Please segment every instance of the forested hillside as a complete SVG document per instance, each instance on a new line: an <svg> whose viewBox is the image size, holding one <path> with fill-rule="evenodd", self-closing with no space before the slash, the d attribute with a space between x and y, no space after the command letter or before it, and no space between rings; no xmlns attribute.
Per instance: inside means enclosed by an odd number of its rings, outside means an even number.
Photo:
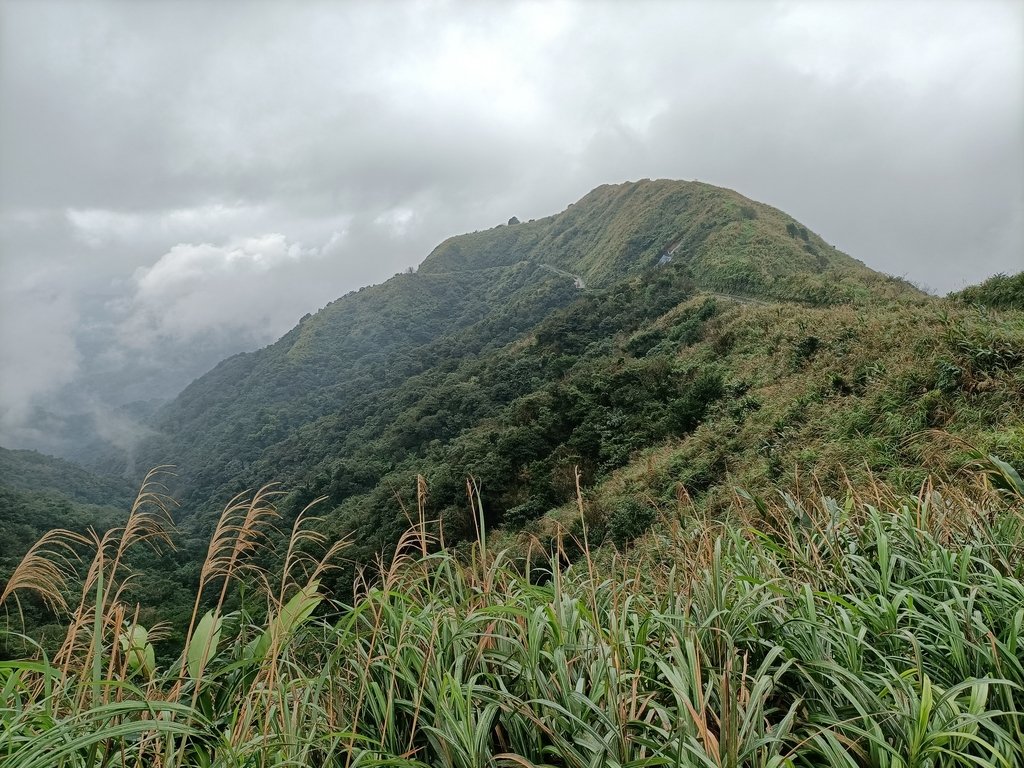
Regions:
<svg viewBox="0 0 1024 768"><path fill-rule="evenodd" d="M26 450L10 450L0 447L0 482L13 489L24 491L48 491L60 494L72 501L80 503L102 504L106 503L121 505L129 503L135 494L135 484L120 478L96 475L73 463Z"/></svg>
<svg viewBox="0 0 1024 768"><path fill-rule="evenodd" d="M1024 757L1023 609L1024 399L1024 315L1019 300L1022 275L997 277L942 300L866 268L779 211L705 184L660 181L602 187L556 216L451 238L412 272L340 298L261 351L225 360L155 415L139 466L176 465L148 476L134 504L129 484L29 452L0 450L0 602L6 614L0 682L11 704L0 708L0 765L128 765L547 766L1013 766ZM115 456L98 456L93 467L119 467Z"/></svg>
<svg viewBox="0 0 1024 768"><path fill-rule="evenodd" d="M101 533L122 523L136 493L133 484L119 478L97 476L69 462L28 451L0 449L0 580L6 580L22 557L34 543L50 530L60 528L83 534L92 529ZM52 623L55 618L42 603L29 597L22 604L22 617L38 637L45 635L48 627L57 635L62 633L63 626ZM0 644L0 657L6 657L7 641Z"/></svg>
<svg viewBox="0 0 1024 768"><path fill-rule="evenodd" d="M511 344L530 345L542 323L550 323L540 338L553 341L562 366L593 342L638 330L697 291L728 292L765 300L775 298L816 306L919 295L907 285L876 274L832 248L784 214L728 191L696 183L651 181L599 188L559 215L453 238L440 245L414 274L399 275L385 283L350 294L303 321L277 343L261 351L227 360L184 392L156 417L157 436L142 446L140 465L170 462L178 466L188 498L205 501L274 476L285 480L306 476L311 465L347 458L352 451L335 444L358 434L360 448L382 436L428 389L443 403L436 388L460 367L484 355L523 362L519 353L501 350ZM442 443L531 388L512 389L495 403L490 393L478 393L479 407L464 403L456 420L437 414L417 428ZM361 461L350 469L356 487L372 483L382 471ZM579 339L559 341L559 334L580 324ZM472 377L460 372L463 383L475 389ZM585 288L578 289L569 275L579 275ZM543 377L562 375L549 367ZM401 456L415 444L399 445ZM561 321L551 313L566 310ZM384 467L395 458L383 456Z"/></svg>
<svg viewBox="0 0 1024 768"><path fill-rule="evenodd" d="M1013 292L994 282L950 300L926 296L904 282L872 272L781 212L726 190L689 182L648 181L598 188L559 215L448 239L417 270L350 294L303 320L274 345L224 361L156 415L151 436L138 450L137 466L175 465L168 488L178 500L179 550L162 561L163 573L145 586L173 623L167 643L176 644L187 607L175 596L192 585L218 510L236 494L276 481L289 491L281 506L287 522L314 499L324 535L350 541L347 565L325 577L337 595L349 594L357 567L392 551L418 504L452 542L473 538L478 521L469 511L467 477L488 527L501 526L522 540L556 538L560 523L576 526L577 481L587 503L591 541L626 546L684 494L710 515L726 515L738 486L753 492L773 487L794 488L798 476L836 494L848 483L879 477L902 491L913 491L929 473L952 474L980 450L1024 466L1024 318L1005 297Z"/></svg>

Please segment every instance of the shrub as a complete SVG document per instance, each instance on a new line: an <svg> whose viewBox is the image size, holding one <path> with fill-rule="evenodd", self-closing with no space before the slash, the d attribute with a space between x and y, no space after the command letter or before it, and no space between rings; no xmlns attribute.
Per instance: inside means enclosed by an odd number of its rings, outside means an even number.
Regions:
<svg viewBox="0 0 1024 768"><path fill-rule="evenodd" d="M625 497L616 501L614 510L608 518L607 527L608 535L618 548L623 548L646 532L656 519L656 512L649 506L632 497Z"/></svg>
<svg viewBox="0 0 1024 768"><path fill-rule="evenodd" d="M1019 310L1024 311L1024 271L1012 276L1001 274L993 276L979 285L969 287L958 293L950 295L951 297L965 304L971 304L1003 310Z"/></svg>
<svg viewBox="0 0 1024 768"><path fill-rule="evenodd" d="M800 368L815 356L821 345L821 340L815 336L811 335L805 337L796 343L794 347L793 358L795 368Z"/></svg>

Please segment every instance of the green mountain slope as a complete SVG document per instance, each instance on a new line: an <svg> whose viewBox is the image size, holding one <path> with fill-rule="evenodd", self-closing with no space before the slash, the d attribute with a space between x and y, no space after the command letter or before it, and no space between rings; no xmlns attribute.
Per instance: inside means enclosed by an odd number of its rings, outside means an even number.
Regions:
<svg viewBox="0 0 1024 768"><path fill-rule="evenodd" d="M122 479L96 475L70 462L31 451L0 448L0 565L0 574L5 574L18 558L43 534L53 528L66 528L83 534L91 527L102 532L122 517L135 495L133 484Z"/></svg>
<svg viewBox="0 0 1024 768"><path fill-rule="evenodd" d="M995 322L963 304L934 299L833 249L786 214L727 190L690 182L647 181L598 188L559 215L451 238L435 248L417 271L342 297L260 352L231 358L197 381L158 416L158 437L142 447L143 464L178 464L186 512L216 508L236 493L276 480L293 489L293 508L320 496L332 533L353 537L353 559L365 560L392 545L406 525L417 473L429 481L431 513L445 520L449 536L468 534L465 477L477 479L489 523L520 528L574 498L576 466L585 490L605 506L609 520L624 497L669 498L682 486L709 506L723 505L734 483L777 484L797 466L837 483L842 472L881 472L910 487L923 475L922 460L937 451L950 466L964 454L935 448L936 440L912 437L927 429L946 429L1014 457L1023 455L1012 415L1019 404L1019 360L976 362L967 339L994 332L1010 350L1019 338L1019 320L1012 313Z"/></svg>
<svg viewBox="0 0 1024 768"><path fill-rule="evenodd" d="M132 484L122 479L98 476L72 463L31 451L0 449L0 585L4 585L7 577L27 550L45 533L58 527L85 535L90 529L102 533L122 522L135 494ZM48 625L52 618L41 602L29 596L21 604L22 616L38 635L46 634ZM5 657L7 641L2 635L3 622L0 618L0 657ZM63 627L58 624L49 626L55 636L61 634Z"/></svg>
<svg viewBox="0 0 1024 768"><path fill-rule="evenodd" d="M738 485L753 492L814 482L826 491L873 476L912 492L928 472L951 475L980 449L1024 467L1024 313L986 308L982 300L932 298L837 251L783 213L729 191L697 183L649 181L599 188L557 216L450 238L429 255L419 270L340 298L261 351L227 359L156 414L153 436L138 449L137 466L176 464L180 550L165 560L147 605L160 604L178 617L189 610L173 597L194 577L217 511L234 495L276 480L291 492L284 501L285 523L317 497L325 534L350 539L349 566L329 577L336 592L351 588L354 567L392 549L420 504L450 542L475 535L466 486L471 476L489 528L503 526L513 550L578 525L577 482L585 498L592 542L626 544L684 496L709 514L727 514Z"/></svg>
<svg viewBox="0 0 1024 768"><path fill-rule="evenodd" d="M410 377L435 368L451 355L474 355L512 341L556 307L572 300L572 283L533 264L525 263L508 268L475 270L454 275L399 275L383 284L348 295L305 320L276 343L260 351L231 358L195 382L161 413L157 425L161 435L141 447L142 461L153 464L168 460L178 466L187 487L204 499L244 471L274 446L289 439L303 426L340 413L348 429L360 427L378 411L381 400ZM310 456L293 456L290 464L307 464Z"/></svg>
<svg viewBox="0 0 1024 768"><path fill-rule="evenodd" d="M950 295L952 299L964 304L981 306L996 309L1009 310L1013 309L1024 311L1024 271L1013 276L996 275L976 286L971 286L959 292Z"/></svg>
<svg viewBox="0 0 1024 768"><path fill-rule="evenodd" d="M0 447L0 485L23 491L50 491L66 497L71 501L90 504L129 503L135 493L133 484L122 479L94 474L74 463L28 450L11 450Z"/></svg>
<svg viewBox="0 0 1024 768"><path fill-rule="evenodd" d="M161 434L143 447L141 465L166 461L178 464L197 501L238 488L235 478L258 482L260 475L248 470L264 456L273 455L276 462L265 476L292 479L337 451L322 441L297 443L299 433L326 419L316 430L337 437L356 433L374 439L390 427L378 418L383 414L397 416L394 397L417 376L432 382L470 358L527 338L555 310L583 300L576 314L606 311L600 302L588 304L567 274L579 275L589 291L620 293L619 284L656 273L660 261L675 275L687 274L689 292L702 288L822 304L916 294L908 285L879 275L831 247L780 212L731 192L695 182L648 181L599 188L557 216L452 238L435 249L416 274L399 275L385 283L350 294L303 321L277 343L261 351L229 359L193 384L159 415L156 426ZM678 292L647 321L685 297ZM466 424L448 425L456 432ZM436 439L452 436L443 430Z"/></svg>
<svg viewBox="0 0 1024 768"><path fill-rule="evenodd" d="M689 265L701 287L725 291L743 291L771 297L822 302L906 292L909 287L872 271L859 262L842 253L784 213L731 191L697 182L647 181L601 186L556 216L451 238L440 245L423 263L419 272L446 272L512 264L523 259L548 264L581 276L587 285L601 288L655 266L665 255Z"/></svg>

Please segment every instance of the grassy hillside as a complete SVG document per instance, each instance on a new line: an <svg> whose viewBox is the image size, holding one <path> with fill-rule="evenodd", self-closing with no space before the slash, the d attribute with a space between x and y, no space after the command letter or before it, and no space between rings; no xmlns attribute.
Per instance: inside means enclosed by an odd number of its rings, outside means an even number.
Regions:
<svg viewBox="0 0 1024 768"><path fill-rule="evenodd" d="M418 270L341 298L262 351L228 359L159 413L155 436L140 448L140 466L171 463L178 466L184 565L199 558L217 507L239 492L278 480L294 490L284 506L290 515L323 495L327 535L352 537L352 566L331 578L335 588L348 592L356 566L391 551L408 521L420 474L427 480L430 513L443 521L451 537L473 535L465 512L466 476L476 478L488 523L544 536L546 518L572 506L577 466L599 531L622 541L643 530L658 508L684 490L709 512L721 510L738 482L753 490L781 484L799 467L831 491L848 475L881 477L910 492L928 471L949 472L965 457L959 439L1020 464L1024 456L1020 425L1022 316L929 297L838 252L785 214L732 192L696 182L645 181L598 188L557 216L452 238L435 249Z"/></svg>
<svg viewBox="0 0 1024 768"><path fill-rule="evenodd" d="M573 518L576 466L591 510L593 533L624 543L685 492L709 513L724 513L737 485L753 490L789 485L796 469L828 491L878 475L906 492L916 488L928 472L950 475L963 464L973 446L1024 467L1024 365L1024 317L959 310L938 300L871 308L750 305L698 293L652 319L609 329L610 312L580 313L600 320L589 329L573 306L550 317L532 342L460 368L408 398L404 412L385 414L380 437L358 432L342 443L344 459L324 462L307 482L302 502L326 494L332 534L351 536L357 561L389 547L407 520L396 508L396 494L409 509L415 504L416 475L423 475L429 489L428 512L443 519L450 534L472 534L465 513L465 475L476 477L488 523L526 529L525 537L551 535L549 509ZM353 474L383 456L390 468L374 485L352 488ZM463 392L491 409L465 415ZM321 435L302 431L298 443L315 446ZM627 305L652 307L639 298Z"/></svg>
<svg viewBox="0 0 1024 768"><path fill-rule="evenodd" d="M471 368L489 370L531 344L539 327L561 309L594 324L587 342L635 331L698 290L827 306L838 303L917 299L921 295L905 284L879 275L833 249L784 214L732 192L697 183L648 181L599 188L557 216L453 238L440 245L417 271L349 295L303 321L274 345L255 353L229 359L188 388L156 417L157 435L142 446L139 467L167 462L179 466L188 502L220 498L271 477L299 481L311 466L352 454L334 443L358 434L361 445L384 438L416 389L435 391L453 375L472 387ZM507 399L491 402L465 405L456 419L434 416L430 422L447 421L433 438L442 442L497 412ZM671 287L652 304L648 299L661 273L672 274ZM568 275L580 275L586 287L582 295ZM394 465L393 457L377 457L369 464ZM581 348L558 351L563 357L583 354ZM550 367L540 378L561 375ZM509 397L527 393L520 385ZM671 263L658 266L671 250ZM360 488L371 481L356 478Z"/></svg>
<svg viewBox="0 0 1024 768"><path fill-rule="evenodd" d="M748 199L733 191L696 182L645 180L640 182L601 186L556 216L451 238L443 243L425 260L419 271L446 273L485 266L506 266L522 260L546 263L582 277L587 285L603 287L656 266L664 255L689 266L701 288L821 303L914 292L907 284L875 273L829 244L781 211Z"/></svg>
<svg viewBox="0 0 1024 768"><path fill-rule="evenodd" d="M963 304L980 306L1004 310L1017 310L1024 311L1024 271L1013 276L997 275L976 286L971 286L959 292L951 294L951 298Z"/></svg>
<svg viewBox="0 0 1024 768"><path fill-rule="evenodd" d="M624 554L590 548L585 526L579 538L517 565L482 534L464 554L438 545L422 526L411 530L394 562L367 576L352 603L329 608L319 580L342 551L315 546L301 523L294 528L281 579L260 579L253 558L277 514L266 494L240 500L222 516L196 588L218 588L222 598L187 622L188 646L178 654L162 654L153 643L160 630L140 621L118 588L130 574L99 550L89 571L107 576L73 608L66 639L55 657L0 665L0 764L27 768L58 766L329 766L477 768L481 766L741 766L749 768L887 766L1014 768L1024 760L1024 557L1024 483L1010 468L988 461L950 487L927 485L910 497L876 482L849 489L844 497L738 498L730 521L712 523L684 499L664 513L657 532ZM109 551L128 552L144 539L166 542L159 502L134 511ZM225 608L221 583L244 585L254 610ZM57 592L32 577L30 566L15 576L17 591ZM566 568L567 546L577 548L576 564Z"/></svg>
<svg viewBox="0 0 1024 768"><path fill-rule="evenodd" d="M341 298L263 350L226 360L161 411L139 462L178 464L177 476L160 476L183 502L179 509L152 483L132 506L120 486L26 452L0 452L9 486L0 488L1 532L23 552L32 533L67 520L100 535L55 534L17 564L12 552L3 563L7 654L30 660L0 664L0 765L95 765L579 766L1014 766L1024 760L1024 584L1024 421L1024 314L1014 302L1021 277L1000 277L942 300L870 271L776 210L702 183L648 182L599 188L558 216L453 238L438 247L418 270ZM18 636L20 601L38 650ZM114 500L129 513L84 504Z"/></svg>

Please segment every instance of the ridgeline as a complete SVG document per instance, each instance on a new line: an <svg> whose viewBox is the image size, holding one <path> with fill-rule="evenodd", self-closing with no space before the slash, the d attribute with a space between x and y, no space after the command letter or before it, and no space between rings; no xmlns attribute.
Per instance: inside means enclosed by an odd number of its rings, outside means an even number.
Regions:
<svg viewBox="0 0 1024 768"><path fill-rule="evenodd" d="M555 542L561 531L580 533L577 490L582 494L590 543L627 547L684 496L712 517L728 517L739 487L752 494L778 488L795 495L807 490L842 495L850 484L877 480L912 493L929 475L950 476L977 455L994 455L1024 467L1024 323L1011 277L942 300L868 268L784 213L728 190L695 182L647 181L599 187L557 215L450 238L438 246L414 272L350 293L310 316L269 347L225 360L152 416L152 435L136 449L136 467L175 465L168 490L178 501L179 550L153 563L161 573L146 584L146 612L172 621L167 646L179 645L189 606L182 599L221 508L237 494L277 481L289 493L278 503L288 523L314 499L323 535L350 541L347 565L324 578L333 593L346 598L360 565L391 556L419 504L452 544L475 539L479 525L501 530L510 551L523 552L527 541ZM122 459L113 453L98 457L91 469L117 471ZM19 548L34 530L20 515ZM472 513L466 478L481 509Z"/></svg>

